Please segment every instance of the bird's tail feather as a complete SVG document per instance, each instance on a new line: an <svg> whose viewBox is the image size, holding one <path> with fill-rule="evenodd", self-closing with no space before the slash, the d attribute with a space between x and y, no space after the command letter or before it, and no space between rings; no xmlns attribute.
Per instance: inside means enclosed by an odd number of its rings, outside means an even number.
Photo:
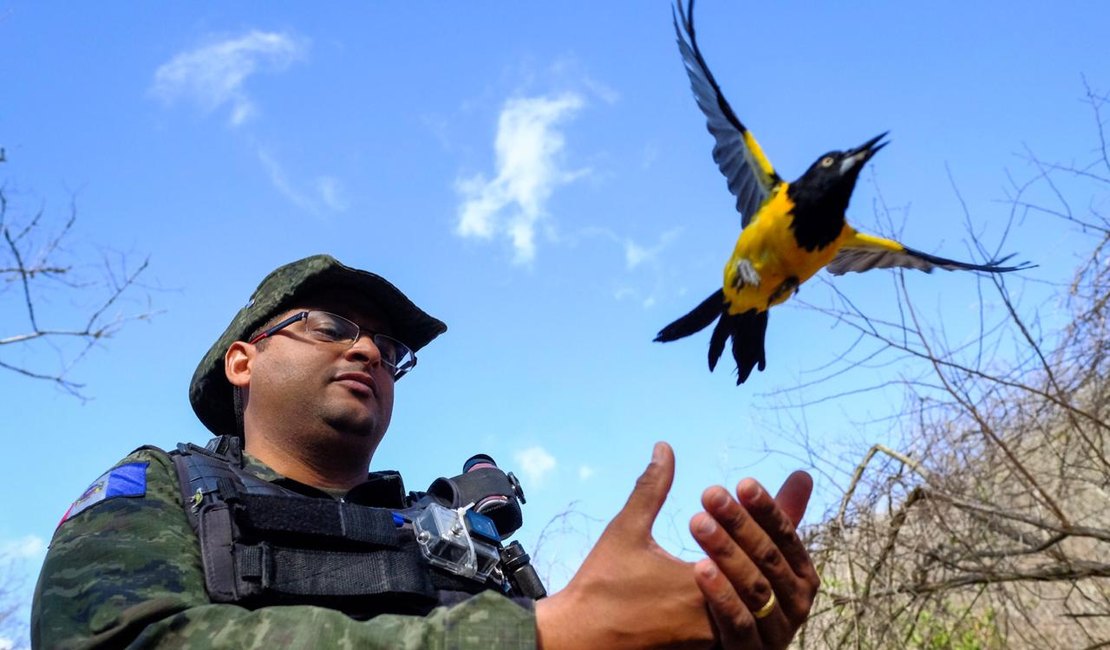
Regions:
<svg viewBox="0 0 1110 650"><path fill-rule="evenodd" d="M711 372L724 351L725 341L731 336L732 354L737 365L737 385L742 384L756 367L761 371L765 370L766 360L764 342L769 312L753 310L730 316L727 312L722 314L711 337L708 359Z"/></svg>
<svg viewBox="0 0 1110 650"><path fill-rule="evenodd" d="M715 292L688 313L665 327L658 333L654 340L656 342L670 342L693 334L703 329L724 313L725 303L723 289Z"/></svg>
<svg viewBox="0 0 1110 650"><path fill-rule="evenodd" d="M722 312L721 316L714 329L711 336L708 357L709 368L712 373L723 352L725 344L732 331L730 324L731 319L735 318L728 315L727 310Z"/></svg>

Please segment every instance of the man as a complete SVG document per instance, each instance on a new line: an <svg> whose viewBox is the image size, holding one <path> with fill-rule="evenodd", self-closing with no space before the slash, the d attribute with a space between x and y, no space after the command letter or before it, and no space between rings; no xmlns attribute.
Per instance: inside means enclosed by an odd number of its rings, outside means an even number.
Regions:
<svg viewBox="0 0 1110 650"><path fill-rule="evenodd" d="M784 647L804 620L817 590L817 575L794 531L807 503L812 481L802 472L788 479L776 500L751 479L740 483L737 500L721 487L707 489L690 529L709 557L693 565L664 553L651 537L651 527L674 478L674 453L661 442L628 500L564 590L534 602L511 589L508 598L461 573L429 568L415 549L414 520L426 509L406 498L396 473L366 472L391 419L395 381L415 365L415 352L447 329L384 279L319 254L284 266L268 275L199 364L190 387L190 400L200 420L219 437L206 449L184 444L169 454L149 446L136 450L94 483L69 509L55 533L36 590L32 616L32 643L43 648L118 647L278 648L283 647L493 647L596 648L669 646Z"/></svg>

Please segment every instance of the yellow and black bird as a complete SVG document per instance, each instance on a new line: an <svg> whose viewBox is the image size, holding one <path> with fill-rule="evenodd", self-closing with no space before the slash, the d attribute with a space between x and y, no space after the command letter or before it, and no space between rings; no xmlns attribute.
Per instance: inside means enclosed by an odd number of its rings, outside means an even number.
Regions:
<svg viewBox="0 0 1110 650"><path fill-rule="evenodd" d="M981 264L971 264L938 257L914 250L896 241L859 232L846 222L845 213L858 176L865 163L885 145L886 132L851 150L830 152L819 157L799 179L786 183L773 168L749 130L737 118L709 70L697 44L693 21L693 0L685 12L679 3L674 21L680 53L698 105L707 117L708 129L715 139L713 158L726 178L729 191L737 197L736 207L742 216L742 231L724 270L724 285L690 312L662 329L654 341L669 342L694 334L715 321L707 358L712 372L729 338L738 370L737 385L745 381L756 366L762 371L766 364L764 341L769 309L793 296L799 286L824 267L835 275L881 268L904 267L930 272L935 268L1000 273L1030 268L1030 264L1003 266L1010 256Z"/></svg>

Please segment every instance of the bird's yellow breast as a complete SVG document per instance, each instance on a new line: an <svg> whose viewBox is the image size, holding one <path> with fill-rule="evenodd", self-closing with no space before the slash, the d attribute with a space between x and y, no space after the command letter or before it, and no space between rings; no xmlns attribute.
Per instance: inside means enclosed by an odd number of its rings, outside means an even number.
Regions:
<svg viewBox="0 0 1110 650"><path fill-rule="evenodd" d="M799 246L791 228L794 204L786 192L787 184L783 183L769 196L755 216L741 232L733 252L724 270L724 295L729 304L729 314L737 314L753 309L763 311L788 299L794 293L789 285L797 286L806 281L833 259L840 248L853 232L846 224L838 237L827 245L810 251ZM745 259L759 276L760 282L755 286L738 280L738 265Z"/></svg>

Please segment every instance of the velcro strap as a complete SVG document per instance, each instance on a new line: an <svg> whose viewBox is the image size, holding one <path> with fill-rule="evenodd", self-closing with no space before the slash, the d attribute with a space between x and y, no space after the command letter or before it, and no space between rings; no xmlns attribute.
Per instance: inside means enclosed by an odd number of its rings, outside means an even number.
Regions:
<svg viewBox="0 0 1110 650"><path fill-rule="evenodd" d="M400 536L389 510L335 501L280 496L240 494L244 507L236 512L237 523L253 533L263 536L267 533L291 535L307 535L343 542L396 548L400 543Z"/></svg>
<svg viewBox="0 0 1110 650"><path fill-rule="evenodd" d="M401 594L436 599L436 590L428 571L418 556L410 551L398 549L385 549L371 553L361 553L290 548L264 543L252 546L237 544L234 549L236 570L241 580L251 583L264 594L283 596L328 596L335 597Z"/></svg>

